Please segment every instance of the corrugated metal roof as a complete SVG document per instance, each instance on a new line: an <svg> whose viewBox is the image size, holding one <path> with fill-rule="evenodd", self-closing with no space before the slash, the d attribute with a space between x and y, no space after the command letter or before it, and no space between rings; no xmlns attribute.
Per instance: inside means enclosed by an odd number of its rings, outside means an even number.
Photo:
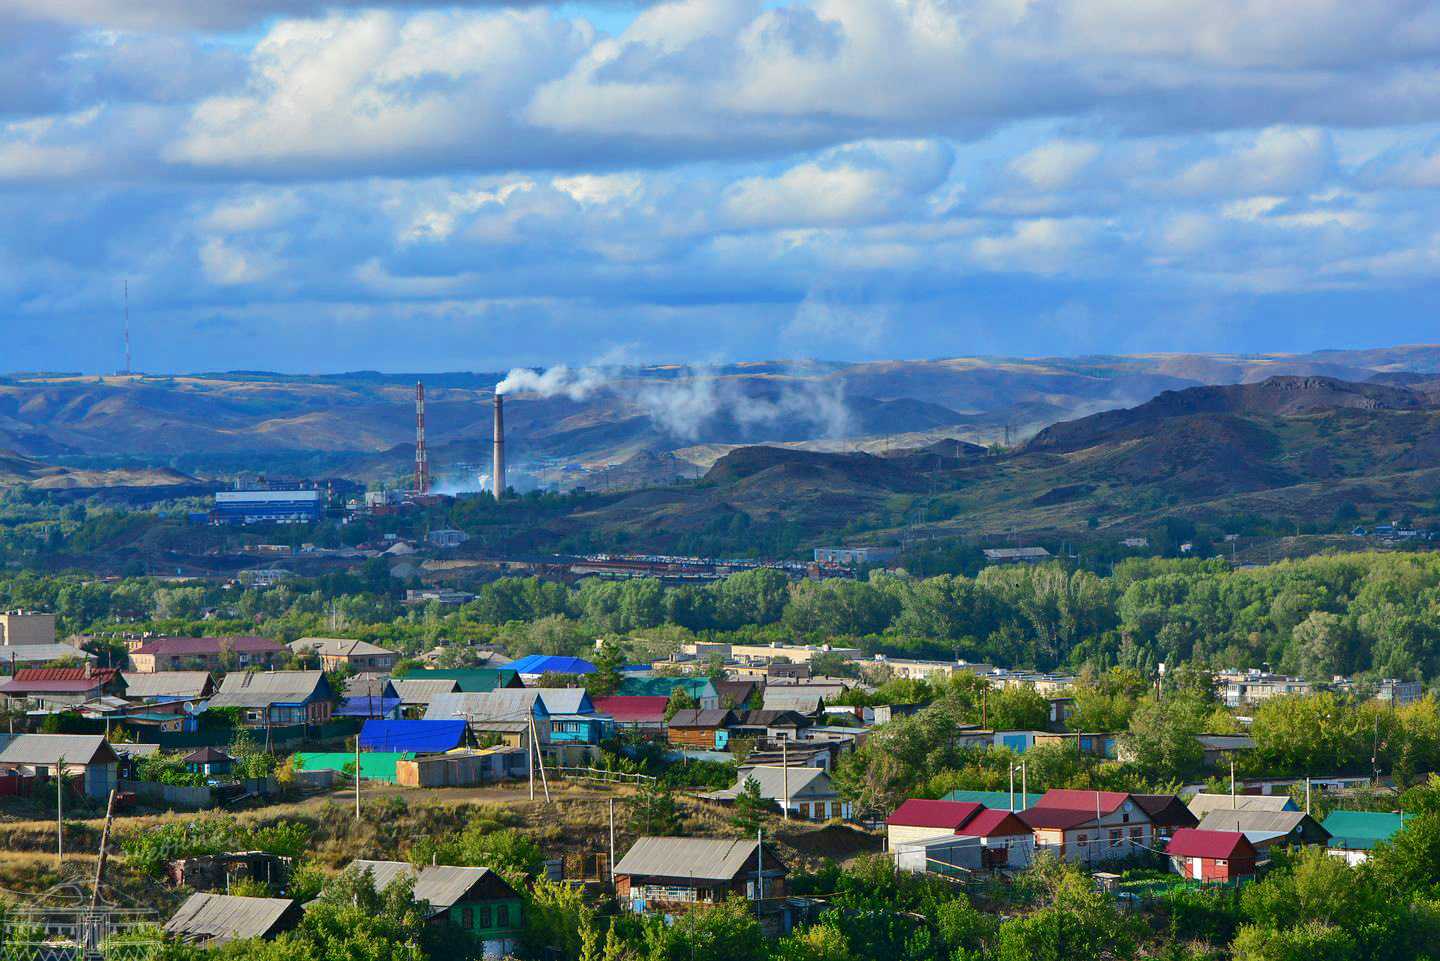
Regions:
<svg viewBox="0 0 1440 961"><path fill-rule="evenodd" d="M640 837L614 867L614 874L647 877L659 877L708 881L729 881L735 878L755 854L759 842L751 840L663 837ZM772 868L784 869L778 859L772 860L771 845L766 845L764 858L767 874Z"/></svg>
<svg viewBox="0 0 1440 961"><path fill-rule="evenodd" d="M1253 858L1257 853L1243 832L1187 828L1183 828L1176 831L1166 848L1166 853L1171 856L1194 857L1228 860L1239 858Z"/></svg>
<svg viewBox="0 0 1440 961"><path fill-rule="evenodd" d="M743 790L746 780L753 777L759 784L761 796L767 799L779 801L786 797L786 768L779 766L755 766L739 768L736 783L729 788L707 795L717 799L729 799L735 797ZM819 768L791 766L788 770L788 795L790 799L819 797L830 798L838 796L826 772Z"/></svg>
<svg viewBox="0 0 1440 961"><path fill-rule="evenodd" d="M376 888L382 890L398 878L407 877L415 879L413 894L415 900L429 902L432 916L447 910L463 898L481 881L493 873L486 867L426 866L418 870L410 863L393 861L354 860L349 867L371 872Z"/></svg>
<svg viewBox="0 0 1440 961"><path fill-rule="evenodd" d="M63 759L67 764L78 764L102 763L119 760L103 735L49 734L25 734L17 736L0 751L0 764L9 763L31 765L55 765Z"/></svg>
<svg viewBox="0 0 1440 961"><path fill-rule="evenodd" d="M460 746L465 738L468 723L463 719L449 720L367 720L362 727L360 738L362 751L412 751L418 753L442 753Z"/></svg>
<svg viewBox="0 0 1440 961"><path fill-rule="evenodd" d="M989 808L1010 810L1011 798L1009 791L992 791L954 790L944 795L942 800L979 803ZM1014 795L1014 804L1017 811L1032 807L1043 795L1034 793L1026 794L1017 790Z"/></svg>
<svg viewBox="0 0 1440 961"><path fill-rule="evenodd" d="M96 656L79 648L63 643L47 643L42 644L0 645L0 665L39 664L64 658L76 658L86 661L97 660Z"/></svg>
<svg viewBox="0 0 1440 961"><path fill-rule="evenodd" d="M1308 827L1307 821L1313 824L1313 830L1328 834L1320 825L1303 812L1297 811L1213 810L1200 820L1199 826L1200 830L1250 832L1255 831L1292 832L1303 825Z"/></svg>
<svg viewBox="0 0 1440 961"><path fill-rule="evenodd" d="M328 686L322 671L272 671L251 673L233 672L225 676L219 692L209 702L209 707L265 707L275 703L299 703L320 694L323 686Z"/></svg>
<svg viewBox="0 0 1440 961"><path fill-rule="evenodd" d="M1289 795L1239 795L1199 793L1193 796L1187 803L1189 809L1198 819L1202 819L1212 810L1292 811L1298 809Z"/></svg>
<svg viewBox="0 0 1440 961"><path fill-rule="evenodd" d="M391 683L397 695L403 703L414 704L428 704L436 695L460 692L461 688L458 682L453 679L421 679L417 680L405 678L392 680Z"/></svg>
<svg viewBox="0 0 1440 961"><path fill-rule="evenodd" d="M1029 827L1015 814L1007 810L984 809L977 813L975 817L958 828L955 833L960 836L979 837L1026 835L1031 833Z"/></svg>
<svg viewBox="0 0 1440 961"><path fill-rule="evenodd" d="M816 713L822 708L823 698L813 695L798 695L782 689L767 687L763 695L763 709L769 711L792 711L807 715Z"/></svg>
<svg viewBox="0 0 1440 961"><path fill-rule="evenodd" d="M122 674L126 687L125 692L127 697L133 699L170 697L177 698L199 698L211 681L209 673L204 671L175 671L150 673L126 672Z"/></svg>
<svg viewBox="0 0 1440 961"><path fill-rule="evenodd" d="M209 893L197 893L190 896L164 927L167 932L187 940L221 942L266 936L295 904L292 899L244 897Z"/></svg>
<svg viewBox="0 0 1440 961"><path fill-rule="evenodd" d="M720 709L682 709L675 712L668 722L671 728L720 728L734 723L734 716L731 711Z"/></svg>
<svg viewBox="0 0 1440 961"><path fill-rule="evenodd" d="M539 694L546 710L550 715L565 714L586 714L593 713L594 709L587 692L584 688L529 688L525 689Z"/></svg>
<svg viewBox="0 0 1440 961"><path fill-rule="evenodd" d="M405 679L418 680L453 679L459 684L459 690L468 693L483 693L502 688L517 688L521 686L518 674L507 666L498 668L430 669L411 671L405 675Z"/></svg>
<svg viewBox="0 0 1440 961"><path fill-rule="evenodd" d="M566 674L587 674L596 672L596 665L582 658L539 654L531 654L511 662L507 667L520 674L531 675L539 675L547 673Z"/></svg>
<svg viewBox="0 0 1440 961"><path fill-rule="evenodd" d="M139 654L186 655L217 655L227 649L236 653L281 653L284 649L276 641L258 636L233 636L235 637L159 638L149 641L132 653Z"/></svg>
<svg viewBox="0 0 1440 961"><path fill-rule="evenodd" d="M661 696L612 696L594 699L596 712L610 716L618 722L663 722L665 711L668 705L668 698Z"/></svg>
<svg viewBox="0 0 1440 961"><path fill-rule="evenodd" d="M1088 812L1093 816L1097 810L1103 814L1109 814L1121 808L1123 804L1131 799L1130 795L1124 792L1094 791L1071 789L1053 789L1046 792L1034 806L1046 808L1060 808Z"/></svg>
<svg viewBox="0 0 1440 961"><path fill-rule="evenodd" d="M1334 811L1321 824L1332 836L1329 846L1357 850L1369 850L1382 841L1387 840L1403 828L1407 817L1399 813L1381 812Z"/></svg>
<svg viewBox="0 0 1440 961"><path fill-rule="evenodd" d="M907 799L886 820L887 825L911 827L929 827L955 830L972 819L984 809L979 803L920 799Z"/></svg>
<svg viewBox="0 0 1440 961"><path fill-rule="evenodd" d="M450 720L458 717L473 721L511 721L525 723L534 713L543 718L549 715L537 691L522 689L500 689L485 693L454 693L437 695L428 703L425 720Z"/></svg>

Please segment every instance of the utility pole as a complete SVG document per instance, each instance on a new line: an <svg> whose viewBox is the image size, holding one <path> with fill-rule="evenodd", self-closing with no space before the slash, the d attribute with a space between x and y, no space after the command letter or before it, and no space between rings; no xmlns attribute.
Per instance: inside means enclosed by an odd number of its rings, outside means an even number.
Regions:
<svg viewBox="0 0 1440 961"><path fill-rule="evenodd" d="M1020 765L1022 781L1022 799L1028 806L1028 784L1026 762L1022 761Z"/></svg>
<svg viewBox="0 0 1440 961"><path fill-rule="evenodd" d="M1232 801L1232 810L1236 809L1238 805L1236 794L1235 765L1233 755L1230 760L1230 790Z"/></svg>
<svg viewBox="0 0 1440 961"><path fill-rule="evenodd" d="M763 846L763 826L757 828L757 891L758 895L757 900L764 901Z"/></svg>
<svg viewBox="0 0 1440 961"><path fill-rule="evenodd" d="M92 911L96 910L98 906L103 873L107 862L109 833L113 819L113 807L117 791L115 787L109 793L107 803L106 816L102 832L94 886L90 906Z"/></svg>
<svg viewBox="0 0 1440 961"><path fill-rule="evenodd" d="M63 866L63 793L65 758L60 757L56 767L57 801L57 864Z"/></svg>
<svg viewBox="0 0 1440 961"><path fill-rule="evenodd" d="M609 874L612 887L614 882L615 846L615 836L614 799L612 796L608 801L609 815Z"/></svg>
<svg viewBox="0 0 1440 961"><path fill-rule="evenodd" d="M782 768L783 802L782 808L784 820L789 820L789 804L790 798L788 773L789 769L788 764L788 741L782 739Z"/></svg>
<svg viewBox="0 0 1440 961"><path fill-rule="evenodd" d="M1012 814L1015 810L1015 765L1012 763L1009 767L1009 809Z"/></svg>
<svg viewBox="0 0 1440 961"><path fill-rule="evenodd" d="M356 822L361 819L360 773L361 769L360 752L360 735L358 731L355 736L354 771L355 815Z"/></svg>
<svg viewBox="0 0 1440 961"><path fill-rule="evenodd" d="M549 804L551 800L543 758L538 741L538 731L532 711L529 716L529 727L536 757L539 763L541 777L546 803ZM531 791L533 796L533 773L532 775Z"/></svg>

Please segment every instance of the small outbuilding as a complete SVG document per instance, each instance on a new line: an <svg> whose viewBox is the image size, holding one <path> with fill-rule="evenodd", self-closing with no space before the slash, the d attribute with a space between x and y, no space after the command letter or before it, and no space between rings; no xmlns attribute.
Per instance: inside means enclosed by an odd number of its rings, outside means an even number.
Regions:
<svg viewBox="0 0 1440 961"><path fill-rule="evenodd" d="M1165 849L1174 871L1187 879L1204 882L1230 882L1253 877L1256 871L1257 850L1242 832L1183 828L1175 832Z"/></svg>

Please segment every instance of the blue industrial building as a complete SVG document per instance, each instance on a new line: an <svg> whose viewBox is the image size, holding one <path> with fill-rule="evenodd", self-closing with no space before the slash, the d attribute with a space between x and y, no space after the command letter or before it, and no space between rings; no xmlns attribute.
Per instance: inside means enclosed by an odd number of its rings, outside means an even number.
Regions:
<svg viewBox="0 0 1440 961"><path fill-rule="evenodd" d="M323 510L322 493L318 490L244 490L216 492L215 505L209 515L209 523L243 525L262 523L312 523L320 520Z"/></svg>

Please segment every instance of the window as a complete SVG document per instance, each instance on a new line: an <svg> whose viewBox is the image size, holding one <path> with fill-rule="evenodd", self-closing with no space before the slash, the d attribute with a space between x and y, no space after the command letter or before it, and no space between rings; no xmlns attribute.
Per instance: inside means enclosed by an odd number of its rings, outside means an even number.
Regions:
<svg viewBox="0 0 1440 961"><path fill-rule="evenodd" d="M488 906L483 906L479 908L479 927L486 930L492 926L491 919L491 908Z"/></svg>
<svg viewBox="0 0 1440 961"><path fill-rule="evenodd" d="M508 905L502 904L497 907L497 926L506 928L509 924L509 914Z"/></svg>
<svg viewBox="0 0 1440 961"><path fill-rule="evenodd" d="M474 928L474 913L473 909L469 907L462 908L462 925L465 929L469 930Z"/></svg>
<svg viewBox="0 0 1440 961"><path fill-rule="evenodd" d="M1109 832L1109 846L1113 848L1121 846L1122 840L1122 831L1119 829L1111 829Z"/></svg>

